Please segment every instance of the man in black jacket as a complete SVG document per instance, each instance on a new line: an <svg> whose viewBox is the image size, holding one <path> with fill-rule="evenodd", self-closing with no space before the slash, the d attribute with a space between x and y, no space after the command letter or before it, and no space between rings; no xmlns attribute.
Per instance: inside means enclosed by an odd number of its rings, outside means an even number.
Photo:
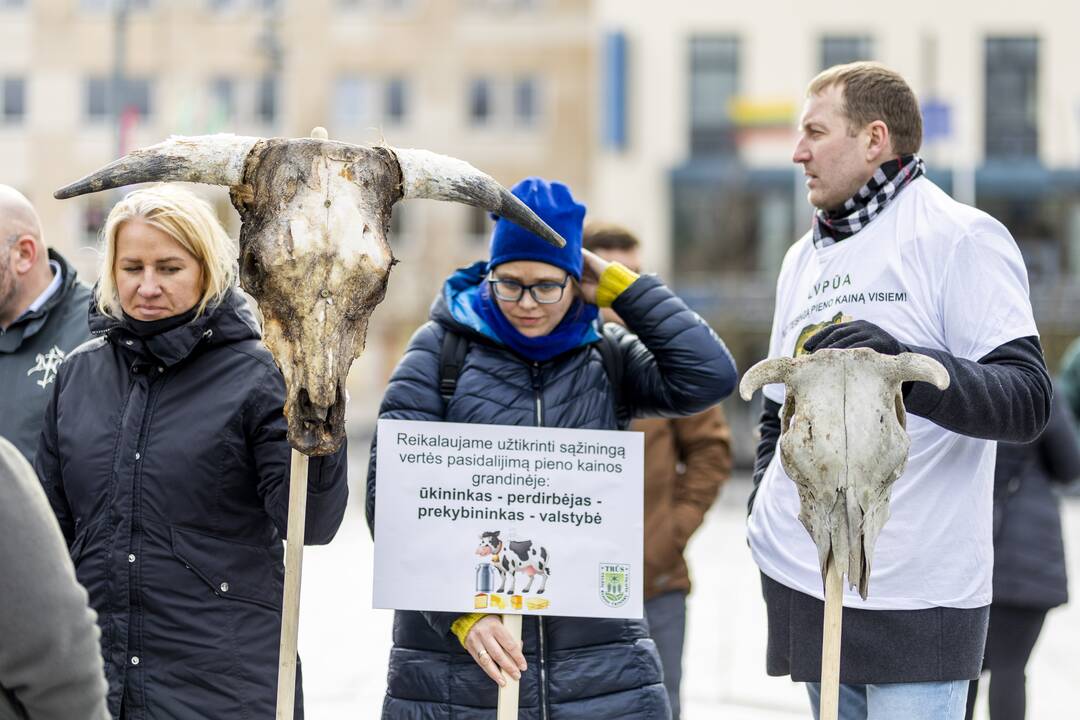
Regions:
<svg viewBox="0 0 1080 720"><path fill-rule="evenodd" d="M90 290L76 279L75 271L60 254L46 248L38 216L30 202L19 192L6 185L0 185L0 341L0 387L5 388L0 400L0 435L10 440L32 464L45 406L58 366L70 351L90 337L87 318Z"/></svg>
<svg viewBox="0 0 1080 720"><path fill-rule="evenodd" d="M810 84L793 159L805 169L809 200L816 208L812 231L791 247L780 270L769 356L788 357L827 348L867 347L886 354L917 351L946 366L952 384L943 392L924 382L905 383L904 398L911 444L907 469L893 487L890 516L876 545L867 601L849 590L844 599L840 704L841 719L958 720L963 717L968 682L980 673L991 596L994 441L1025 442L1037 436L1048 419L1051 390L1030 305L1026 272L1017 246L1005 228L988 215L952 200L925 177L923 161L916 154L921 143L921 115L915 95L901 76L875 63L855 63L826 70ZM761 575L768 618L767 672L806 682L816 714L819 691L823 596L816 547L798 519L799 497L776 452L784 387L771 384L766 389L747 535Z"/></svg>

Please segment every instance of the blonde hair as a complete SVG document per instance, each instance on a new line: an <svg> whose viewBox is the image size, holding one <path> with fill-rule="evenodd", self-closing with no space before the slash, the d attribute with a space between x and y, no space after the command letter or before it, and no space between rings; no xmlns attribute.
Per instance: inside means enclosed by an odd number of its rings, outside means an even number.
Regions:
<svg viewBox="0 0 1080 720"><path fill-rule="evenodd" d="M893 150L898 156L916 153L922 145L922 118L918 101L912 89L900 74L877 62L861 61L829 67L811 80L807 95L818 95L833 86L840 86L842 90L843 110L853 134L873 121L881 120L888 127Z"/></svg>
<svg viewBox="0 0 1080 720"><path fill-rule="evenodd" d="M161 184L129 193L113 207L108 216L102 234L101 262L96 301L100 313L121 320L122 312L116 284L115 271L117 234L123 223L135 219L139 219L166 234L196 258L201 270L203 286L195 317L201 316L208 306L216 306L236 283L238 250L236 242L226 233L209 204L190 191L177 185Z"/></svg>

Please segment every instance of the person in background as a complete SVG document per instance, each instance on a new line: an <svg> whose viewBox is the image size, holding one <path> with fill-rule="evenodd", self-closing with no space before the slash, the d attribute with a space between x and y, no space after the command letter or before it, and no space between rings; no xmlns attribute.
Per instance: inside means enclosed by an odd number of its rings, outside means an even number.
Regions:
<svg viewBox="0 0 1080 720"><path fill-rule="evenodd" d="M690 575L684 553L689 539L701 525L705 516L731 472L730 430L721 407L716 405L700 413L685 417L636 419L629 429L644 433L645 451L644 543L645 585L645 615L662 661L665 687L671 703L673 720L680 718L680 687L686 623L686 599L691 588ZM590 221L584 226L583 247L610 262L618 262L637 274L641 272L640 240L626 228L615 224ZM605 321L624 324L612 309L601 310Z"/></svg>
<svg viewBox="0 0 1080 720"><path fill-rule="evenodd" d="M46 413L35 465L70 549L78 575L100 617L111 714L123 720L157 720L161 718L271 718L275 712L291 452L283 409L286 390L281 372L263 343L251 307L236 286L237 246L221 226L209 204L178 185L161 185L132 192L113 207L104 226L101 272L89 323L96 338L72 352L61 366ZM332 455L310 458L305 543L328 544L342 521L348 496L345 446ZM297 667L295 719L303 718L301 675Z"/></svg>
<svg viewBox="0 0 1080 720"><path fill-rule="evenodd" d="M27 720L109 720L106 702L107 687L99 645L100 634L94 611L89 608L86 590L76 580L74 569L61 533L34 471L14 445L0 436L0 582L0 695L0 718Z"/></svg>
<svg viewBox="0 0 1080 720"><path fill-rule="evenodd" d="M994 478L994 551L993 596L983 668L989 671L989 707L991 720L1023 720L1026 716L1026 667L1049 610L1068 601L1065 553L1059 504L1055 488L1080 478L1080 453L1074 423L1056 392L1049 422L1038 439L1029 443L999 443ZM979 680L970 682L966 719L972 720Z"/></svg>
<svg viewBox="0 0 1080 720"><path fill-rule="evenodd" d="M654 276L642 276L581 249L584 208L563 184L530 177L514 186L513 193L568 242L558 249L506 219L495 222L488 259L453 273L432 305L431 320L416 332L388 384L378 417L404 420L607 430L624 427L622 417L701 412L733 391L737 377L730 353L709 326ZM475 720L495 717L501 670L520 680L522 718L589 718L593 720L662 720L670 711L657 651L643 620L538 616L524 618L521 644L513 640L496 614L396 611L383 720L447 717ZM454 393L444 400L440 380L440 355L449 332L469 340ZM367 520L373 534L377 518L377 483L394 482L394 477L378 478L374 441L368 473ZM626 328L599 325L597 306L610 306L625 320ZM602 343L607 343L622 380L606 370Z"/></svg>
<svg viewBox="0 0 1080 720"><path fill-rule="evenodd" d="M90 337L87 314L91 294L90 289L77 280L75 269L56 251L46 247L40 221L34 207L21 193L6 185L0 185L0 388L0 436L7 437L32 464L46 403L59 366L67 354Z"/></svg>
<svg viewBox="0 0 1080 720"><path fill-rule="evenodd" d="M1068 347L1062 359L1062 364L1058 382L1058 389L1064 401L1065 408L1069 413L1078 432L1077 438L1080 442L1080 338L1076 338Z"/></svg>

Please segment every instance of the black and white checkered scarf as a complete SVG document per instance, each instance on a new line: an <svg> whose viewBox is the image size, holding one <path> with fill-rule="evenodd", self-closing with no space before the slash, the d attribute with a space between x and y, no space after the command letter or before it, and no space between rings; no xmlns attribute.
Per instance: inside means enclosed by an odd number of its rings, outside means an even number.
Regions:
<svg viewBox="0 0 1080 720"><path fill-rule="evenodd" d="M925 172L925 162L916 155L906 155L882 164L867 183L839 209L832 211L816 210L813 222L813 240L816 247L826 247L856 234L874 219L905 186Z"/></svg>

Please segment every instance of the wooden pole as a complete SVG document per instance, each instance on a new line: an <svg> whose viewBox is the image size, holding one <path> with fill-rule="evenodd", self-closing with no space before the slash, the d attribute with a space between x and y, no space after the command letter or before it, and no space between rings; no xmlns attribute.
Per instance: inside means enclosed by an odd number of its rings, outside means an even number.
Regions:
<svg viewBox="0 0 1080 720"><path fill-rule="evenodd" d="M503 672L503 676L507 685L499 687L497 711L497 720L517 720L518 713L520 686L519 681L515 680L508 674ZM502 622L514 641L520 643L522 626L522 615L502 615Z"/></svg>
<svg viewBox="0 0 1080 720"><path fill-rule="evenodd" d="M277 695L276 720L292 720L294 716L297 647L301 580L305 529L308 476L308 456L292 448L291 457L288 524L287 525L286 564L281 625Z"/></svg>
<svg viewBox="0 0 1080 720"><path fill-rule="evenodd" d="M836 567L835 559L830 552L825 587L825 601L822 652L819 715L819 720L838 720L839 679L843 599L843 579Z"/></svg>

